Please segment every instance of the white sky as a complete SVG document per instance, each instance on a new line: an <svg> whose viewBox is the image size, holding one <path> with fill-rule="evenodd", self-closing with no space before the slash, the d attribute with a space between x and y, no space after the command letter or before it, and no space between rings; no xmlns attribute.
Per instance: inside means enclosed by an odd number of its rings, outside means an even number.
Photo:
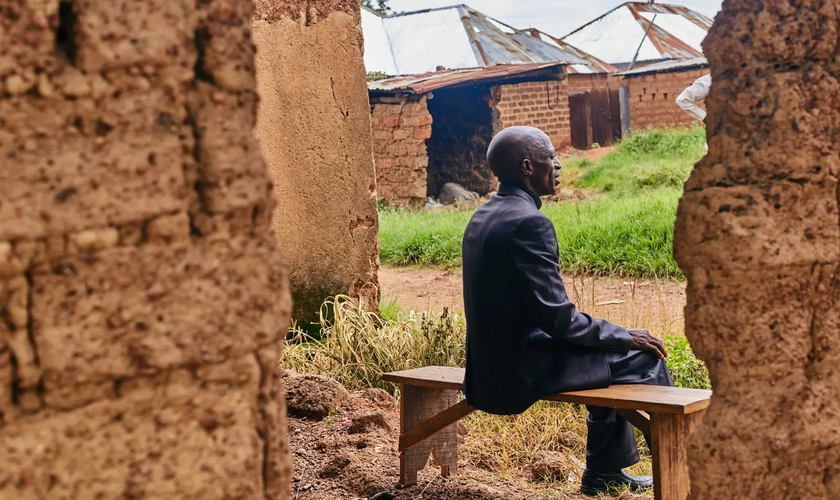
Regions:
<svg viewBox="0 0 840 500"><path fill-rule="evenodd" d="M518 28L538 28L557 37L561 37L623 3L626 0L415 0L390 0L389 5L394 12L405 12L430 8L443 7L463 3L485 14ZM695 10L712 18L721 8L722 0L670 0L666 2L656 2L678 4Z"/></svg>

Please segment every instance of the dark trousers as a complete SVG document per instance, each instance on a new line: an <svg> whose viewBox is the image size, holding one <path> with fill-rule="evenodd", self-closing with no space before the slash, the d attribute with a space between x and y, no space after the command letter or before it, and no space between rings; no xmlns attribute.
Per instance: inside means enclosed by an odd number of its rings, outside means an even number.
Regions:
<svg viewBox="0 0 840 500"><path fill-rule="evenodd" d="M587 448L587 468L602 472L616 471L638 463L639 457L633 426L611 408L587 406L589 413L587 420L588 431ZM609 353L607 357L612 379L612 385L629 384L638 384L668 386L674 386L673 381L664 361L647 351L632 350L625 354Z"/></svg>

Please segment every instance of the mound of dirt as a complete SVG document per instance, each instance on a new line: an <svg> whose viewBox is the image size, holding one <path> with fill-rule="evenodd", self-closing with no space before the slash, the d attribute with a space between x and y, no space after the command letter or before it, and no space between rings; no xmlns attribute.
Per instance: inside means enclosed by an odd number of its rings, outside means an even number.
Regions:
<svg viewBox="0 0 840 500"><path fill-rule="evenodd" d="M308 374L298 374L290 370L286 370L283 377L287 405L290 415L320 419L327 417L330 413L340 407L348 396L348 391L338 382L328 377Z"/></svg>

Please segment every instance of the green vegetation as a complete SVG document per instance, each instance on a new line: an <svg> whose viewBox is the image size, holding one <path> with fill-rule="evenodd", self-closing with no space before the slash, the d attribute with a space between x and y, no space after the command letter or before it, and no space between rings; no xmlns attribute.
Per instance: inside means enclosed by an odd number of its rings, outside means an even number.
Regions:
<svg viewBox="0 0 840 500"><path fill-rule="evenodd" d="M617 149L594 162L585 159L571 160L564 165L561 186L590 190L596 194L590 199L574 203L548 204L542 210L554 223L558 237L561 265L565 271L641 277L660 277L683 278L672 256L673 229L682 186L694 165L704 154L704 128L652 131L637 133L621 143ZM380 213L381 260L385 264L406 266L410 264L456 266L461 263L461 240L473 211L467 210L412 211L383 209Z"/></svg>

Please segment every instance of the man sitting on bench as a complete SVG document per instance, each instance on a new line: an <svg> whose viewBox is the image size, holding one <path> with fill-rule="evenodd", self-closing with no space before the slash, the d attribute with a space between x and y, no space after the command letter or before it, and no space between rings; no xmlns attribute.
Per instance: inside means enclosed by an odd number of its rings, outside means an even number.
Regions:
<svg viewBox="0 0 840 500"><path fill-rule="evenodd" d="M502 131L491 142L487 155L489 167L501 183L497 194L474 214L466 230L463 242L463 272L467 338L466 374L463 388L469 404L488 413L506 415L521 413L543 397L557 393L608 387L612 384L641 384L674 386L663 358L668 357L662 342L644 330L629 330L577 311L567 296L560 274L558 243L552 222L540 212L540 196L553 194L558 186L560 167L549 137L537 128L513 127ZM593 495L609 491L612 486L628 486L634 491L651 489L652 477L634 477L621 470L638 462L639 457L632 425L611 409L588 406L587 468L582 479L581 493Z"/></svg>

